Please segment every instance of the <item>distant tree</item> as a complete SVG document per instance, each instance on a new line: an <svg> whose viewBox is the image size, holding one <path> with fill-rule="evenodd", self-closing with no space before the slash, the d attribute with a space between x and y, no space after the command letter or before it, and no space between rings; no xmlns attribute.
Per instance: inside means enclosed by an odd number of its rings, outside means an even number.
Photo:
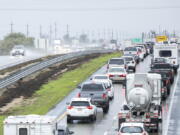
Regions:
<svg viewBox="0 0 180 135"><path fill-rule="evenodd" d="M85 34L81 34L79 38L79 39L81 43L85 43L89 42L88 36Z"/></svg>
<svg viewBox="0 0 180 135"><path fill-rule="evenodd" d="M0 43L0 48L8 52L9 51L16 45L20 45L20 44L25 46L26 47L33 47L34 45L34 38L30 37L26 37L24 34L20 33L12 33L10 34L6 36L5 35L4 41L3 39Z"/></svg>

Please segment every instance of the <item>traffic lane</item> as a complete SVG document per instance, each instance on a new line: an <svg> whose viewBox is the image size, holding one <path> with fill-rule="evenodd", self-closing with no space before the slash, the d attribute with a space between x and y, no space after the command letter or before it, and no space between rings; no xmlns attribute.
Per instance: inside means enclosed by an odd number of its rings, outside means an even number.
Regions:
<svg viewBox="0 0 180 135"><path fill-rule="evenodd" d="M136 72L139 73L146 73L150 71L151 57L149 54L144 60L145 61L140 62L136 67Z"/></svg>
<svg viewBox="0 0 180 135"><path fill-rule="evenodd" d="M70 102L70 100L78 95L79 91L79 89L76 89L74 90L60 102L55 106L54 107L54 108L47 113L47 115L54 116L59 116L64 114L66 110L66 103L69 102ZM93 74L92 76L96 74L105 74L107 70L107 65L105 65L102 67ZM88 78L83 82L89 81L87 80L90 80L91 77L90 77Z"/></svg>
<svg viewBox="0 0 180 135"><path fill-rule="evenodd" d="M107 114L103 114L103 112L101 108L98 108L98 111L97 118L96 122L92 123L85 122L79 121L74 121L74 123L72 124L68 124L69 129L75 132L75 134L73 135L85 135L83 134L90 135L102 135L106 132L110 132L113 130L117 129L118 125L117 120L117 115L119 111L120 108L124 102L125 98L125 93L123 89L123 86L119 84L115 84L113 85L114 89L114 98L111 102L110 100L110 106L109 111ZM64 122L66 119L65 117L65 119Z"/></svg>
<svg viewBox="0 0 180 135"><path fill-rule="evenodd" d="M110 109L108 113L109 114L104 115L102 111L102 109L98 109L98 112L97 121L93 123L88 123L80 121L76 121L72 124L70 124L68 125L70 129L71 130L75 132L75 135L85 135L83 134L92 135L98 135L106 133L110 134L114 132L118 127L118 122L117 115L125 100L125 92L123 89L122 85L118 84L114 84L115 92L115 96L114 100L110 103ZM143 67L144 64L149 63L150 57L147 57L144 61L139 64L139 67ZM147 72L147 70L143 68L140 70L143 72ZM66 122L66 118L62 121ZM156 135L155 133L154 135Z"/></svg>

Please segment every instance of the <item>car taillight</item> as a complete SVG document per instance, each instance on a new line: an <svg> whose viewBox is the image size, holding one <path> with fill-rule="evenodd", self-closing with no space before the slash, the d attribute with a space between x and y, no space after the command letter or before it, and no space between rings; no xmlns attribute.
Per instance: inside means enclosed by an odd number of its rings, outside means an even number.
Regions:
<svg viewBox="0 0 180 135"><path fill-rule="evenodd" d="M105 94L103 94L102 97L104 99L108 96Z"/></svg>
<svg viewBox="0 0 180 135"><path fill-rule="evenodd" d="M158 113L154 113L153 116L154 118L158 118Z"/></svg>
<svg viewBox="0 0 180 135"><path fill-rule="evenodd" d="M165 92L165 89L163 88L162 87L161 92Z"/></svg>
<svg viewBox="0 0 180 135"><path fill-rule="evenodd" d="M150 118L150 114L148 113L146 113L146 118Z"/></svg>
<svg viewBox="0 0 180 135"><path fill-rule="evenodd" d="M94 108L91 106L87 106L87 110L88 109L92 110Z"/></svg>
<svg viewBox="0 0 180 135"><path fill-rule="evenodd" d="M126 118L128 118L129 120L130 116L129 113L128 115L127 113Z"/></svg>
<svg viewBox="0 0 180 135"><path fill-rule="evenodd" d="M113 77L115 75L111 75L110 73L109 77Z"/></svg>
<svg viewBox="0 0 180 135"><path fill-rule="evenodd" d="M78 93L77 97L81 97L81 93Z"/></svg>
<svg viewBox="0 0 180 135"><path fill-rule="evenodd" d="M69 109L69 110L73 108L73 106L68 106L67 109Z"/></svg>
<svg viewBox="0 0 180 135"><path fill-rule="evenodd" d="M127 75L124 74L120 75L120 77L127 77L125 76Z"/></svg>

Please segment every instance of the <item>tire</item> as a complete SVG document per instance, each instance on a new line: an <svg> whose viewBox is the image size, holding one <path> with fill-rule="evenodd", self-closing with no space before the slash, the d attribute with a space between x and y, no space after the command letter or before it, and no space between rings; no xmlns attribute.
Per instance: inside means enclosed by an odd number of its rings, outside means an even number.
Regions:
<svg viewBox="0 0 180 135"><path fill-rule="evenodd" d="M168 86L167 89L167 95L170 95L170 86Z"/></svg>
<svg viewBox="0 0 180 135"><path fill-rule="evenodd" d="M107 106L103 108L103 113L108 113L109 109L109 103Z"/></svg>
<svg viewBox="0 0 180 135"><path fill-rule="evenodd" d="M68 115L67 118L67 123L72 123L73 121Z"/></svg>
<svg viewBox="0 0 180 135"><path fill-rule="evenodd" d="M134 74L136 72L136 68L134 68L133 72L134 70Z"/></svg>
<svg viewBox="0 0 180 135"><path fill-rule="evenodd" d="M174 82L174 78L172 78L171 80L170 78L170 83L173 84Z"/></svg>

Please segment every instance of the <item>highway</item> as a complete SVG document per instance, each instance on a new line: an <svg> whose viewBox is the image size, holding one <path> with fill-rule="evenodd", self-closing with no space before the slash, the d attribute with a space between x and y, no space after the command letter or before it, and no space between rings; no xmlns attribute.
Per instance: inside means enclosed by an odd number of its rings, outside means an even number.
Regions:
<svg viewBox="0 0 180 135"><path fill-rule="evenodd" d="M84 122L80 121L76 121L75 120L73 124L68 124L68 125L70 129L71 130L75 132L75 135L85 135L83 134L90 135L102 135L107 133L109 135L113 135L114 130L117 128L117 114L119 110L125 99L123 90L121 84L114 84L115 95L114 100L110 102L110 108L108 113L107 114L103 114L102 110L98 108L98 114L96 122L92 123ZM79 90L77 89L71 93L61 102L50 111L47 115L54 115L59 116L58 120L60 125L62 124L66 124L66 112L65 114L66 102L67 102L71 100L71 98L76 96ZM163 112L163 121L161 126L160 124L160 129L158 134L153 133L149 135L160 135L164 134L167 129L168 123L169 122L168 118L170 114L169 111L170 105L174 95L174 88L177 82L177 80L176 82L177 77L175 77L175 83L172 85L171 90L172 88L171 93L166 102L163 103L163 108L162 106ZM150 70L149 66L150 64L151 56L148 56L147 58L136 67L137 72L141 73L144 72L144 73L149 71ZM104 66L99 70L94 74L104 74L106 71L106 66Z"/></svg>
<svg viewBox="0 0 180 135"><path fill-rule="evenodd" d="M0 70L8 67L12 66L28 61L42 57L48 55L48 54L43 53L39 53L35 51L28 50L27 49L26 54L25 56L0 56Z"/></svg>

